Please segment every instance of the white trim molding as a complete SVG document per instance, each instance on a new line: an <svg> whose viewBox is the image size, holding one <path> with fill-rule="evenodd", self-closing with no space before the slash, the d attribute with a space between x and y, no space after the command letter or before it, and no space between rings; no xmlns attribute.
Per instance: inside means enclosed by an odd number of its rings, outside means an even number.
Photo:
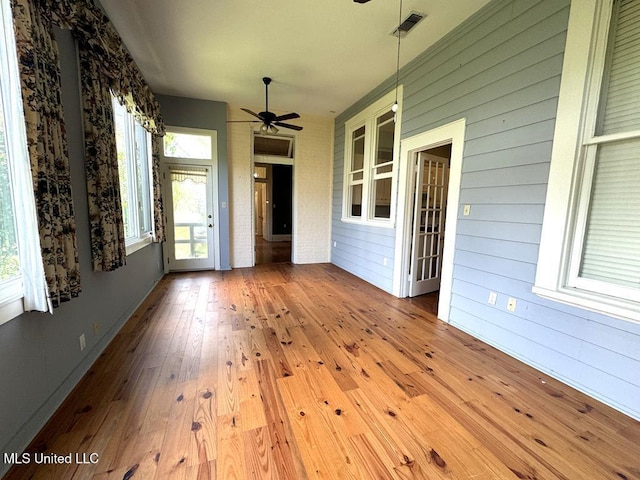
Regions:
<svg viewBox="0 0 640 480"><path fill-rule="evenodd" d="M415 156L421 151L450 143L452 146L450 164L446 214L445 238L437 318L449 322L449 316L453 279L453 268L462 167L466 120L464 118L403 140L401 142L400 154L398 196L398 210L397 222L392 293L399 297L406 297L408 293L408 276L410 263L415 172Z"/></svg>

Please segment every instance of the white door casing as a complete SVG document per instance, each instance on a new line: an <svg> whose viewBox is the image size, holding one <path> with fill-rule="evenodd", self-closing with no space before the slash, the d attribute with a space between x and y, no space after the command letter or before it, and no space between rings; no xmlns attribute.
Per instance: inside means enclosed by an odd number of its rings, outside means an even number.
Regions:
<svg viewBox="0 0 640 480"><path fill-rule="evenodd" d="M458 212L466 121L464 118L416 135L401 141L398 191L398 201L392 293L401 298L409 295L409 282L408 275L410 268L409 262L411 249L412 223L414 194L414 161L416 153L441 145L452 143L451 153L446 215L447 221L443 254L438 311L438 319L449 321L449 315L453 278L453 265Z"/></svg>
<svg viewBox="0 0 640 480"><path fill-rule="evenodd" d="M425 151L417 153L414 209L410 275L409 286L409 296L413 297L438 290L440 286L444 243L445 237L447 188L448 184L449 159L433 155Z"/></svg>
<svg viewBox="0 0 640 480"><path fill-rule="evenodd" d="M184 127L166 126L167 134L175 134L173 143L167 141L166 136L160 149L160 157L163 176L163 187L167 241L163 242L164 273L177 269L185 270L196 269L220 269L220 240L218 184L217 131ZM170 257L174 252L169 243L171 235L175 234L173 222L173 216L171 194L171 182L168 168L170 165L196 169L204 167L208 168L207 193L207 237L211 236L212 248L210 252L212 263L205 264L201 263L194 266L170 264Z"/></svg>

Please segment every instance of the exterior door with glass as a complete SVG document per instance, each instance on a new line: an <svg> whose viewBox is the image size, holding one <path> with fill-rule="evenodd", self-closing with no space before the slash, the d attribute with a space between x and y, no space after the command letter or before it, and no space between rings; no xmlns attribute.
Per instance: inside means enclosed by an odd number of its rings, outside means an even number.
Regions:
<svg viewBox="0 0 640 480"><path fill-rule="evenodd" d="M169 271L215 269L214 252L214 230L212 195L212 169L208 166L168 164L165 171L165 181L168 187L167 192L166 205L168 225L167 232L167 238Z"/></svg>
<svg viewBox="0 0 640 480"><path fill-rule="evenodd" d="M446 203L449 172L449 159L424 152L418 152L414 212L413 236L410 277L410 297L439 290L441 275L444 243Z"/></svg>
<svg viewBox="0 0 640 480"><path fill-rule="evenodd" d="M162 156L164 188L164 204L166 224L165 263L165 271L209 270L219 268L218 230L217 221L216 132L175 127L168 127L163 144Z"/></svg>

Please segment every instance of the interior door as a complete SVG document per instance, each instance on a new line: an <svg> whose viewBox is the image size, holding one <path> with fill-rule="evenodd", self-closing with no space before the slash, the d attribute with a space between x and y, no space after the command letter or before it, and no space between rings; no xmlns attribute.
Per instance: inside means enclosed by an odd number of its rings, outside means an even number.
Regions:
<svg viewBox="0 0 640 480"><path fill-rule="evenodd" d="M434 155L425 151L417 153L417 167L414 212L409 294L411 297L439 290L441 274L444 243L446 202L449 171L449 158Z"/></svg>
<svg viewBox="0 0 640 480"><path fill-rule="evenodd" d="M166 200L165 205L167 216L167 239L169 271L215 269L214 245L213 202L213 174L211 166L187 164L167 164L165 168Z"/></svg>

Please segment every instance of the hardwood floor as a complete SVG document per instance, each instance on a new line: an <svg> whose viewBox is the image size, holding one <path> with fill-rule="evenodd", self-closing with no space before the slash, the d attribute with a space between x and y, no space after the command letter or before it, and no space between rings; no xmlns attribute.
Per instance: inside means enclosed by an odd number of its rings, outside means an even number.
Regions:
<svg viewBox="0 0 640 480"><path fill-rule="evenodd" d="M292 479L628 479L640 479L640 423L538 372L442 322L423 309L420 301L399 300L330 265L272 264L244 270L167 275L114 340L33 443L28 452L98 454L97 463L14 466L5 479Z"/></svg>
<svg viewBox="0 0 640 480"><path fill-rule="evenodd" d="M256 265L271 263L290 262L292 253L291 249L292 245L292 241L285 241L271 242L264 240L263 236L255 235L255 261Z"/></svg>

